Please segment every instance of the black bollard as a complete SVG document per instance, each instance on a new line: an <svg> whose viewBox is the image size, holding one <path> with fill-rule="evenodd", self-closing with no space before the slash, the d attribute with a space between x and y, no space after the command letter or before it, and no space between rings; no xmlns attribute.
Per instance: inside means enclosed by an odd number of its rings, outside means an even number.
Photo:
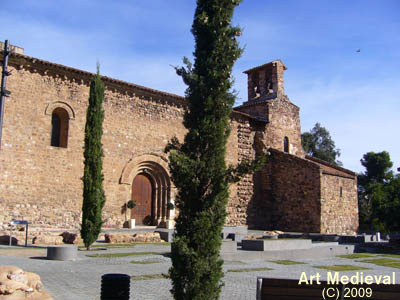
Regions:
<svg viewBox="0 0 400 300"><path fill-rule="evenodd" d="M102 276L101 287L101 300L129 300L130 296L130 276L126 274L116 274L110 273L112 274L105 274Z"/></svg>

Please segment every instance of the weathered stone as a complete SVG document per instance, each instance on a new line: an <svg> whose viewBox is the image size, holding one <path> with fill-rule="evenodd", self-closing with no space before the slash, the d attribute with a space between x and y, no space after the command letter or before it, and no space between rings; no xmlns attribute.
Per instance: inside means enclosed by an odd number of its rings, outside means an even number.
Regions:
<svg viewBox="0 0 400 300"><path fill-rule="evenodd" d="M13 266L0 266L0 300L54 300L54 298L45 291L39 275L29 272L25 272L21 269L17 267Z"/></svg>
<svg viewBox="0 0 400 300"><path fill-rule="evenodd" d="M160 233L156 232L139 232L134 234L133 235L133 241L136 242L163 242L163 241L160 237Z"/></svg>
<svg viewBox="0 0 400 300"><path fill-rule="evenodd" d="M262 239L263 237L263 235L257 234L252 234L248 235L245 235L247 236L243 239L248 240L253 240Z"/></svg>
<svg viewBox="0 0 400 300"><path fill-rule="evenodd" d="M267 235L272 235L270 236L284 234L284 232L278 230L274 230L272 231L264 231L264 233L262 234Z"/></svg>
<svg viewBox="0 0 400 300"><path fill-rule="evenodd" d="M79 233L63 232L60 236L64 237L63 238L63 242L66 244L83 244L83 240L80 235Z"/></svg>
<svg viewBox="0 0 400 300"><path fill-rule="evenodd" d="M114 244L117 243L133 243L133 236L130 234L114 233L116 234L105 234L105 242Z"/></svg>
<svg viewBox="0 0 400 300"><path fill-rule="evenodd" d="M124 243L145 242L162 242L164 241L160 238L160 234L157 232L137 232L139 233L129 234L121 233L109 234L105 234L105 239L106 243Z"/></svg>
<svg viewBox="0 0 400 300"><path fill-rule="evenodd" d="M63 237L61 236L55 236L49 235L42 234L35 236L32 240L32 244L39 245L63 245Z"/></svg>

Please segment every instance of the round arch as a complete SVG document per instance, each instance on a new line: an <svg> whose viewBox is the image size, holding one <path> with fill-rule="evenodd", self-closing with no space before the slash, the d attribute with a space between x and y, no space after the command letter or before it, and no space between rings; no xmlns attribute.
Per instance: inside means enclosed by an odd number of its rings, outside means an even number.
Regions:
<svg viewBox="0 0 400 300"><path fill-rule="evenodd" d="M75 118L75 113L72 107L68 104L64 102L60 101L56 101L49 104L48 104L45 110L45 115L47 115L51 116L54 110L58 108L63 108L67 112L69 120L74 120Z"/></svg>
<svg viewBox="0 0 400 300"><path fill-rule="evenodd" d="M144 174L150 178L152 182L153 205L154 209L153 223L158 226L162 227L166 226L167 221L174 217L174 210L170 211L167 208L167 204L171 202L174 204L172 186L168 170L168 165L165 159L156 155L146 154L137 157L131 160L125 165L120 178L120 184L132 185L133 181L137 175Z"/></svg>

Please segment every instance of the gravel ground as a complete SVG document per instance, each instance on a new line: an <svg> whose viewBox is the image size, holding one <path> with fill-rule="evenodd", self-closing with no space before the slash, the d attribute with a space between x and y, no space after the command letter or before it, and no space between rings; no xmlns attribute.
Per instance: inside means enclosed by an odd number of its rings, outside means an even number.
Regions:
<svg viewBox="0 0 400 300"><path fill-rule="evenodd" d="M95 254L137 252L155 252L164 253L170 251L170 246L148 245L138 245L132 248L109 249L105 251L78 251L78 258L74 261L50 261L45 259L47 249L18 248L14 247L10 248L4 246L0 247L0 265L12 265L20 267L25 270L39 274L46 290L57 300L100 300L101 275L108 273L124 273L133 276L158 274L167 273L172 263L166 254L152 254L124 257L98 258L91 258L85 255L90 254ZM225 261L224 266L225 276L223 280L224 285L220 299L231 299L256 300L256 276L275 278L286 278L299 279L303 271L307 276L320 274L321 279L326 279L328 271L315 268L315 266L344 264L356 266L361 266L371 268L362 271L364 275L392 275L395 271L396 283L400 283L400 269L378 266L368 263L359 262L361 259L348 259L336 257L323 259L301 259L295 260L305 264L289 265L282 265L267 261ZM171 285L168 279L161 278L146 280L131 280L131 299L146 300L161 299L173 299L169 292ZM227 270L244 269L253 269L256 268L269 268L273 270L265 270L241 272L232 272ZM131 260L138 261L151 261L157 263L147 264L131 264ZM356 271L340 272L340 275L354 275Z"/></svg>

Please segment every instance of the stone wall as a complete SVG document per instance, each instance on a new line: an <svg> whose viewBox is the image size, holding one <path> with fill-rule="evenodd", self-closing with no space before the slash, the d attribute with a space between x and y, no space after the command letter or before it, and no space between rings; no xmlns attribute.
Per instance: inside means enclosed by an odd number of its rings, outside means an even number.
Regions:
<svg viewBox="0 0 400 300"><path fill-rule="evenodd" d="M318 165L314 163L287 153L270 149L271 154L269 163L272 172L271 179L273 203L269 206L273 207L271 211L272 228L284 231L307 232L320 232L321 224L321 206L320 199L321 195L320 184L320 169Z"/></svg>
<svg viewBox="0 0 400 300"><path fill-rule="evenodd" d="M250 115L262 121L266 121L265 137L264 142L268 148L269 147L283 151L284 151L284 138L287 137L289 141L289 153L293 154L304 158L305 154L301 144L301 132L299 111L299 107L290 102L287 96L282 96L278 98L273 98L255 101L251 101L237 108L240 111Z"/></svg>
<svg viewBox="0 0 400 300"><path fill-rule="evenodd" d="M266 127L267 138L266 143L267 147L268 147L284 151L284 138L287 137L289 141L289 153L297 156L304 157L304 152L301 143L301 133L299 112L299 108L290 101L286 96L280 97L282 98L271 99L267 101L268 109L268 123Z"/></svg>
<svg viewBox="0 0 400 300"><path fill-rule="evenodd" d="M355 178L337 176L325 173L322 175L322 183L321 228L321 233L329 233L352 234L356 233L358 229L358 213L357 192L357 188L354 184Z"/></svg>
<svg viewBox="0 0 400 300"><path fill-rule="evenodd" d="M252 221L251 216L256 210L253 205L254 193L254 183L252 174L248 174L243 177L241 181L236 184L231 185L230 190L230 199L227 206L227 213L226 226L242 226L247 225L252 226ZM232 145L237 151L237 159L233 164L234 165L244 160L254 160L256 151L254 147L255 132L254 128L258 125L252 123L245 115L235 112L233 114L232 130L229 140L236 139L236 145L229 142L228 143L227 159L233 156L229 155L232 150ZM228 159L228 164L231 164Z"/></svg>
<svg viewBox="0 0 400 300"><path fill-rule="evenodd" d="M12 93L5 103L5 111L0 172L3 178L1 189L1 202L4 206L4 214L0 213L0 222L16 219L24 219L36 225L63 228L79 228L82 200L83 150L84 130L89 89L89 81L92 74L65 69L19 56L10 58L10 69L13 75L8 78L7 87ZM107 201L104 210L105 225L109 227L121 227L125 217L121 212L121 207L131 196L130 186L120 184L120 178L123 170L130 160L145 154L150 154L156 157L166 157L163 151L168 140L175 136L182 139L185 131L182 123L184 99L176 96L168 96L104 78L106 88L104 106L105 113L103 142L104 158L103 162L104 186ZM50 146L51 122L51 110L57 106L70 107L73 114L69 118L68 148Z"/></svg>
<svg viewBox="0 0 400 300"><path fill-rule="evenodd" d="M357 179L357 174L345 169L311 157L306 158L316 163L320 166L322 175L321 180L321 233L330 233L353 234L357 232L359 223L358 216Z"/></svg>
<svg viewBox="0 0 400 300"><path fill-rule="evenodd" d="M82 184L80 179L83 169L82 156L83 136L82 125L85 119L86 103L88 96L88 87L86 82L66 79L62 76L54 76L36 68L35 63L18 60L11 56L9 68L12 74L7 81L7 89L11 91L11 97L6 97L3 128L2 147L0 156L1 196L1 202L0 222L16 219L24 219L41 226L55 227L66 227L78 225L80 214L78 210L80 203L75 200L81 198ZM51 115L46 113L48 105L61 100L64 105L69 104L73 109L74 114L70 116L68 148L50 147Z"/></svg>
<svg viewBox="0 0 400 300"><path fill-rule="evenodd" d="M7 88L12 94L5 102L2 148L0 153L1 199L0 225L13 219L24 219L40 227L76 229L80 227L82 198L82 187L84 131L90 79L93 74L19 55L11 55L9 68L13 75L8 77ZM186 130L182 125L185 103L184 98L112 79L103 77L106 87L104 103L105 118L103 125L103 148L104 152L103 167L106 202L103 212L106 227L122 227L126 217L130 219L130 213L125 214L122 210L123 204L131 198L131 181L136 169L131 162L153 161L162 167L168 175L167 156L163 151L168 141L175 135L182 141ZM227 144L227 163L234 165L242 159L250 159L254 157L252 129L249 116L236 112L232 116L231 123L232 131ZM234 225L245 225L247 221L246 208L252 196L252 177L248 176L240 183L231 187L231 197L229 202L227 224ZM69 113L68 148L50 146L51 132L51 114L56 107L62 107ZM163 210L159 217L168 217ZM175 190L171 188L171 201Z"/></svg>
<svg viewBox="0 0 400 300"><path fill-rule="evenodd" d="M331 233L342 234L355 234L358 229L358 213L357 194L356 175L352 172L316 159L310 158L305 159L269 148L271 154L268 163L261 173L262 200L258 200L257 206L259 210L258 217L254 223L260 228L272 230Z"/></svg>

